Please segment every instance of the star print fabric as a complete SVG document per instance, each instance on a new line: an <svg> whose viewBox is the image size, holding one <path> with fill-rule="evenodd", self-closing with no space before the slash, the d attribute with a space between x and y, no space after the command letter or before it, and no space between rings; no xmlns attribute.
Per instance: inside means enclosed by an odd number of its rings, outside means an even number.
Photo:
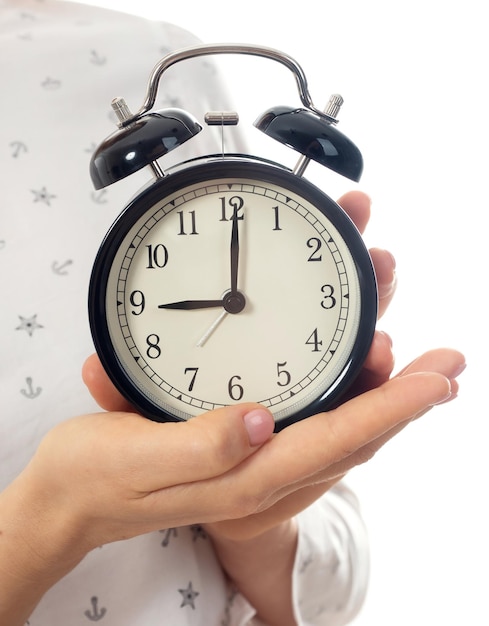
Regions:
<svg viewBox="0 0 489 626"><path fill-rule="evenodd" d="M93 350L88 324L86 299L92 263L103 236L120 211L150 176L144 170L106 189L94 191L88 176L89 159L96 145L116 128L109 102L121 94L135 111L145 96L148 75L156 62L170 50L198 43L193 36L181 28L79 4L46 0L0 0L0 77L3 87L0 102L0 161L2 165L2 199L0 211L0 291L2 299L0 333L0 387L2 402L0 417L0 486L2 490L25 467L45 433L59 422L72 416L99 410L81 382L81 364ZM48 592L30 618L29 626L86 626L94 622L109 626L244 626L253 620L254 610L228 583L202 527L171 529L100 547L88 555L79 566ZM355 506L341 495L332 494L299 517L300 538L294 575L294 600L299 626L344 625L361 604L366 576L358 561L364 562L364 533ZM213 65L205 59L196 59L172 69L158 96L157 107L176 106L192 112L202 122L205 111L230 108ZM207 130L165 158L164 167L191 157L220 151L220 138L214 129ZM227 151L242 152L240 140L230 138Z"/></svg>

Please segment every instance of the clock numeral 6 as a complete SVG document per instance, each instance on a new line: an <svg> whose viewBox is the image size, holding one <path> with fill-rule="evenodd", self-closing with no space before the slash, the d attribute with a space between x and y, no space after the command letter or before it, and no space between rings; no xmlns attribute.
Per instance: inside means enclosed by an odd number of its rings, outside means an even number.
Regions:
<svg viewBox="0 0 489 626"><path fill-rule="evenodd" d="M228 393L231 399L236 401L240 401L243 397L244 391L243 387L238 383L233 381L237 380L241 380L241 377L237 375L231 377L228 384Z"/></svg>

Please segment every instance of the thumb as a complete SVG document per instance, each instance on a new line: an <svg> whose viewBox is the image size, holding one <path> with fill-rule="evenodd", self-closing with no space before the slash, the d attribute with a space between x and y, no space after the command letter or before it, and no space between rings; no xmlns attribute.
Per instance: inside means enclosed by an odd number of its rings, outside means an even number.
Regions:
<svg viewBox="0 0 489 626"><path fill-rule="evenodd" d="M110 441L110 451L116 450L121 463L130 469L130 482L142 492L146 493L188 483L194 483L223 475L240 464L273 437L274 419L269 411L257 404L247 403L223 407L200 415L183 422L155 422L130 412L112 412L96 414L99 429L91 434L98 441ZM77 438L64 436L64 440ZM85 427L83 431L88 432L89 428ZM93 422L94 416L89 416Z"/></svg>
<svg viewBox="0 0 489 626"><path fill-rule="evenodd" d="M255 448L263 444L271 438L275 425L273 415L262 406L254 403L248 403L221 408L198 416L186 422L158 424L148 422L143 430L139 425L136 431L146 438L148 428L155 428L153 436L157 442L161 433L166 439L166 458L171 455L169 448L170 444L176 456L181 456L182 452L193 449L193 455L187 455L187 465L192 465L188 457L196 458L200 467L207 467L212 476L216 463L223 463L219 470L230 469L242 453L246 457ZM97 355L93 354L83 364L82 377L95 401L106 411L133 413L134 409L115 387L107 375ZM161 456L161 449L157 449L155 456ZM138 416L130 415L131 423ZM182 463L176 463L176 467L180 467ZM206 453L209 457L204 460Z"/></svg>
<svg viewBox="0 0 489 626"><path fill-rule="evenodd" d="M127 400L123 397L110 380L103 367L97 354L92 354L85 362L82 368L82 378L90 393L99 406L103 409L109 411L133 411L134 409Z"/></svg>

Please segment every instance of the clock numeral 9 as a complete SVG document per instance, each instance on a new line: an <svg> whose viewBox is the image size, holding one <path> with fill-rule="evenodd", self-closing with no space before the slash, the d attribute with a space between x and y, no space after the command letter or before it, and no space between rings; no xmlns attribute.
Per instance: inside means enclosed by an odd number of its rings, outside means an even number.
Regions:
<svg viewBox="0 0 489 626"><path fill-rule="evenodd" d="M130 303L136 310L131 311L132 314L136 316L142 314L145 308L145 298L144 293L138 290L134 290L131 294L129 299Z"/></svg>
<svg viewBox="0 0 489 626"><path fill-rule="evenodd" d="M148 254L148 262L147 269L163 268L167 265L169 256L167 247L162 244L158 244L154 246L151 244L146 246Z"/></svg>

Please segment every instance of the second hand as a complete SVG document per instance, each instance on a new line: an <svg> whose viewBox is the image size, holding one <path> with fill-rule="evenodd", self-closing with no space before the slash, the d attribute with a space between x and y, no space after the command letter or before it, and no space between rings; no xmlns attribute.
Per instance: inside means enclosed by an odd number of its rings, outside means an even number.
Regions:
<svg viewBox="0 0 489 626"><path fill-rule="evenodd" d="M219 316L207 330L197 343L197 347L202 347L206 342L222 321L227 315L229 311L223 310Z"/></svg>

